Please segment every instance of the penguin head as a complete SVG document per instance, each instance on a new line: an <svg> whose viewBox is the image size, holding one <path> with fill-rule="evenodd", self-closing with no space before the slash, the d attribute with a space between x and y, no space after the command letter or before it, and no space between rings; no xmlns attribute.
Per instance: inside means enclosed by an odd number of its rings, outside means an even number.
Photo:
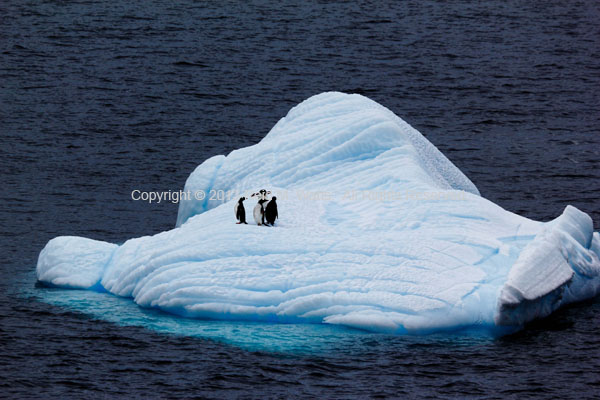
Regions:
<svg viewBox="0 0 600 400"><path fill-rule="evenodd" d="M245 197L241 197L238 202L242 202L247 199Z"/></svg>
<svg viewBox="0 0 600 400"><path fill-rule="evenodd" d="M271 192L264 189L262 189L257 192L252 194L251 197L257 196L260 198L258 199L266 200L268 194L272 193Z"/></svg>
<svg viewBox="0 0 600 400"><path fill-rule="evenodd" d="M276 196L273 196L271 200L274 201L277 199Z"/></svg>

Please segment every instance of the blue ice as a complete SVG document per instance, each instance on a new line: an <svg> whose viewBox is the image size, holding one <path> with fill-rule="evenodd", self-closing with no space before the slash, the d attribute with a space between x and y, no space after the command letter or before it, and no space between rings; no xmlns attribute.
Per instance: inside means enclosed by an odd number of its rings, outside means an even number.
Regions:
<svg viewBox="0 0 600 400"><path fill-rule="evenodd" d="M596 296L600 290L600 239L589 216L570 205L552 222L542 223L516 215L481 197L475 185L420 133L383 106L363 96L331 92L312 97L290 110L258 144L207 159L187 179L184 191L207 194L202 200L194 197L181 201L175 229L154 235L131 239L119 246L86 238L62 236L50 240L40 254L36 271L38 281L54 287L101 290L131 300L141 307L156 309L181 316L200 319L262 323L323 324L391 334L420 334L470 327L494 328L515 327L549 314L564 304ZM265 187L278 197L280 219L274 228L258 226L252 220L253 197L246 201L248 225L236 225L233 209L238 199ZM100 295L98 302L108 301Z"/></svg>

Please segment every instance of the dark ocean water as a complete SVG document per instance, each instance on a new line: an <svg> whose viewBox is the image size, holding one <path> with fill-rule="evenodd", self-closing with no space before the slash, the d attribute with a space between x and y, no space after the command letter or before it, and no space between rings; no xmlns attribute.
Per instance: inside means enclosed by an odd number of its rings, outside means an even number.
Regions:
<svg viewBox="0 0 600 400"><path fill-rule="evenodd" d="M514 335L496 339L470 336L392 337L365 333L346 336L327 350L309 353L254 349L196 336L151 329L134 318L155 321L170 317L139 310L129 323L117 323L100 315L60 305L81 294L34 287L37 256L48 240L59 235L79 235L116 243L169 229L175 225L177 205L131 201L131 190L161 191L182 189L187 175L206 158L258 142L291 107L310 96L328 90L361 93L385 105L420 131L470 177L485 197L522 216L545 221L557 217L568 203L590 214L600 229L600 4L596 1L492 1L470 2L406 1L383 6L381 2L266 1L230 2L153 1L149 2L11 1L0 2L0 232L2 253L0 288L0 398L134 398L197 397L283 398L287 397L546 398L597 398L600 390L600 300L566 308ZM247 328L260 336L262 328Z"/></svg>

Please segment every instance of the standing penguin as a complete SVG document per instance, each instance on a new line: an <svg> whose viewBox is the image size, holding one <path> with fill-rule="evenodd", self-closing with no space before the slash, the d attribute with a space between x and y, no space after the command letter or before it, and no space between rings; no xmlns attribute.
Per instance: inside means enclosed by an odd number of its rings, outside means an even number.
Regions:
<svg viewBox="0 0 600 400"><path fill-rule="evenodd" d="M259 198L258 202L254 208L253 213L254 218L258 226L265 224L264 218L265 208L264 210L265 205L264 205L267 201L267 193L271 193L263 189L262 189L257 193L252 194L252 197L256 196L260 197Z"/></svg>
<svg viewBox="0 0 600 400"><path fill-rule="evenodd" d="M271 200L266 204L264 215L265 215L266 224L274 225L275 221L278 217L278 213L276 201L276 197L274 195Z"/></svg>
<svg viewBox="0 0 600 400"><path fill-rule="evenodd" d="M245 199L245 197L241 197L238 201L234 207L234 211L236 216L237 221L238 220L237 224L247 224L246 219L245 209L243 203Z"/></svg>

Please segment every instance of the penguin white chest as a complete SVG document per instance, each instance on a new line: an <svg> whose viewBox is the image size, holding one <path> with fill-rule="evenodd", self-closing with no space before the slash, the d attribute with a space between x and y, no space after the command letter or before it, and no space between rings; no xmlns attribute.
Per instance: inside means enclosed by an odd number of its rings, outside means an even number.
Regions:
<svg viewBox="0 0 600 400"><path fill-rule="evenodd" d="M253 215L257 225L262 225L264 211L262 206L259 202L258 204L256 204L253 211Z"/></svg>

